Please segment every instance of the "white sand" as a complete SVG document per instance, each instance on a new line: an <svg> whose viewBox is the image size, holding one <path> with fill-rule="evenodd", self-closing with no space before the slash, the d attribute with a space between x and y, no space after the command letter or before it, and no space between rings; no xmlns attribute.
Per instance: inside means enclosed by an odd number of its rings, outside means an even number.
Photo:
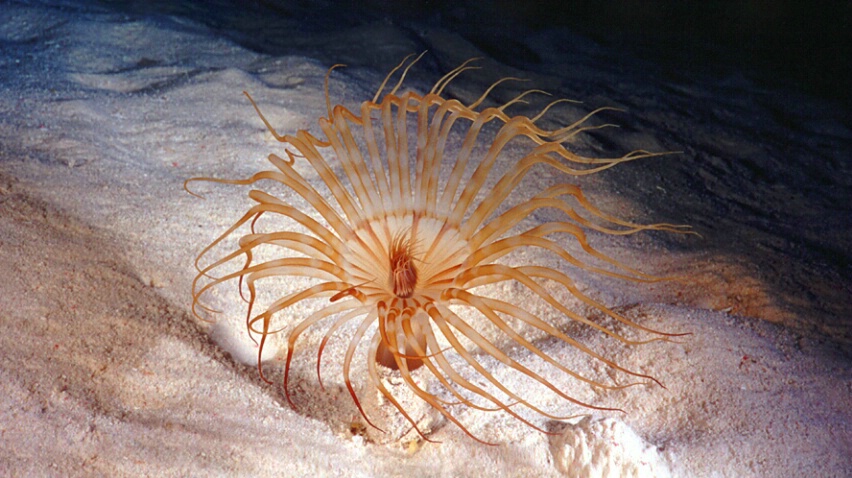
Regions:
<svg viewBox="0 0 852 478"><path fill-rule="evenodd" d="M308 417L288 408L279 388L261 382L250 354L224 342L234 329L220 326L214 336L188 314L194 255L246 209L245 189L205 186L205 200L193 199L181 186L191 176L244 177L259 169L275 146L240 91L248 89L280 132L311 127L324 111L322 79L331 62L353 63L332 80L333 97L351 107L370 96L390 65L422 46L401 29L382 24L343 31L332 42L301 34L304 54L272 56L254 53L185 18L86 11L67 1L65 7L0 5L0 74L0 384L0 476L848 476L852 475L852 384L848 276L800 245L849 251L848 222L827 212L849 179L837 179L836 187L791 186L820 159L829 176L845 178L839 159L852 137L829 105L802 97L788 111L791 127L774 121L769 111L788 104L740 77L660 79L655 68L557 31L526 39L545 65L524 73L485 59L482 78L471 74L455 81L456 95L477 95L495 76L518 75L533 78L533 85L585 100L589 107L614 104L630 111L618 118L624 127L597 135L585 145L599 155L639 148L684 150L682 157L631 163L583 184L601 206L629 217L694 224L705 238L648 237L597 244L630 263L691 276L689 283L641 286L583 277L595 296L651 327L693 333L679 344L659 343L614 352L622 363L657 377L668 387L632 388L607 397L628 413L595 413L569 423L538 422L558 435L543 435L503 415L458 412L473 433L501 445L481 446L452 425L438 426L430 437L441 444L368 443L347 433L351 409L332 403L349 397L306 390ZM414 85L427 85L461 60L483 54L455 34L424 28L419 41L427 43L431 55L412 76ZM541 346L570 365L584 357L554 342ZM745 161L756 161L776 178L767 182L746 174ZM790 151L802 164L776 168ZM603 338L588 338L592 347L608 347ZM775 137L788 137L787 148L776 147ZM577 65L568 74L559 63Z"/></svg>

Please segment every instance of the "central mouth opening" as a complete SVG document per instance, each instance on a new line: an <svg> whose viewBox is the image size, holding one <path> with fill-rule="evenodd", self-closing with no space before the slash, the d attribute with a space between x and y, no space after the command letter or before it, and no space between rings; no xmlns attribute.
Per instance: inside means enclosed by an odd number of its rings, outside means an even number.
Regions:
<svg viewBox="0 0 852 478"><path fill-rule="evenodd" d="M413 245L408 234L404 233L394 238L390 245L388 255L390 263L390 282L393 293L400 298L409 298L414 294L418 279L418 273L415 263L415 259L413 251Z"/></svg>

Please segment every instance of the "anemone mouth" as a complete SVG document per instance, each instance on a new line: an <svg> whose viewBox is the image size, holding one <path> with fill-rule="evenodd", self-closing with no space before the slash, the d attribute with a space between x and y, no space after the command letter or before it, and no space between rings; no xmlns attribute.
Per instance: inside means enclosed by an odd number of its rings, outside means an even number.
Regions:
<svg viewBox="0 0 852 478"><path fill-rule="evenodd" d="M427 300L438 300L441 288L450 284L466 259L470 256L473 250L457 228L440 219L425 217L412 213L385 216L367 221L364 226L353 231L353 238L346 243L345 262L358 272L353 278L354 283L364 284L359 289L373 302L395 298L409 298L417 296Z"/></svg>
<svg viewBox="0 0 852 478"><path fill-rule="evenodd" d="M404 232L397 235L391 242L388 252L388 257L390 272L388 279L391 288L394 295L399 298L409 298L413 295L418 284L418 273L416 264L417 258L412 239L408 237L408 233Z"/></svg>
<svg viewBox="0 0 852 478"><path fill-rule="evenodd" d="M449 82L472 67L468 61L441 78L428 94L397 93L412 63L406 58L388 75L373 100L362 102L359 115L339 105L332 107L326 78L327 117L318 121L325 136L318 138L302 129L294 135L279 135L246 93L264 124L285 149L287 159L270 154L270 168L245 179L192 179L247 186L269 181L290 191L279 196L254 188L248 195L255 203L241 218L200 253L196 263L199 272L193 284L193 312L201 318L216 313L204 301L219 285L236 281L240 297L247 303L245 319L250 335L258 338L258 371L263 376L263 350L272 335L287 330L283 391L295 409L288 385L291 364L300 337L311 327L331 322L317 349L317 376L325 346L346 323L354 323L341 361L344 383L361 415L373 427L349 376L359 343L368 342L368 380L422 438L429 440L414 418L380 380L377 365L392 368L411 393L477 441L451 410L456 406L505 413L547 434L517 409L553 419L566 418L525 397L523 386L507 387L479 356L486 355L567 403L598 410L620 410L584 401L562 389L535 368L528 367L456 310L464 307L514 348L524 351L540 365L592 389L613 390L659 381L647 374L624 367L556 327L525 302L528 297L553 315L565 317L628 346L667 339L678 335L650 329L623 316L583 293L563 267L638 282L667 280L634 269L594 249L586 239L586 230L619 236L652 230L691 234L686 226L632 223L601 211L587 200L577 185L562 183L526 193L527 199L512 203L531 171L543 169L578 178L625 162L665 154L637 150L615 158L587 158L568 151L564 143L586 130L604 127L585 124L600 108L568 126L545 131L536 123L552 107L566 100L553 100L532 117L507 115L506 108L539 90L527 90L499 107L479 108L491 91L510 77L497 81L469 106L440 95ZM601 377L624 376L627 381L588 376L564 365L523 334L515 323L558 339L608 370ZM570 307L558 294L568 295L620 325L651 335L648 339L632 339ZM260 307L258 290L270 276L307 280ZM504 259L529 248L555 256L558 268L529 263L509 266ZM519 137L532 145L508 168L494 168L509 144ZM509 284L522 288L524 300L483 295L477 288ZM295 228L263 232L259 225L262 216L284 217ZM562 217L524 229L524 219L542 209L553 210ZM247 227L234 249L203 266L201 261ZM423 368L443 392L437 395L412 378L412 371ZM312 304L293 325L275 325L304 304ZM293 165L298 161L316 172L320 185L309 182ZM565 249L564 236L578 244L582 257ZM402 68L398 83L382 96L389 79Z"/></svg>

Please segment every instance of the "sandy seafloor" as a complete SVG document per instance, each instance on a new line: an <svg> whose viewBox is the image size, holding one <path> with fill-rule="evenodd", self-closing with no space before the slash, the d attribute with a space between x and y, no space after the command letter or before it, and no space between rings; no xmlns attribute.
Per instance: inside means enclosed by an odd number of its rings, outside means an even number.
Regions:
<svg viewBox="0 0 852 478"><path fill-rule="evenodd" d="M850 117L842 102L818 98L782 83L762 83L734 68L680 69L636 57L559 28L544 29L488 52L437 22L401 23L374 15L363 24L335 22L346 15L303 17L305 4L276 18L251 18L257 7L220 10L205 23L203 8L123 8L109 2L4 2L0 2L0 447L0 476L511 476L852 477L852 325ZM690 280L640 286L578 274L586 292L647 326L692 333L678 342L612 349L620 363L657 377L666 387L634 387L605 397L626 413L588 412L553 401L557 414L587 413L587 417L560 423L534 418L554 435L541 434L502 414L456 411L471 432L499 446L481 446L450 424L436 424L429 437L437 443L353 436L349 429L358 414L332 403L349 396L304 390L299 413L288 406L278 386L260 381L241 328L198 322L189 312L194 255L248 208L245 188L206 185L204 201L185 193L181 183L192 176L244 177L265 166L265 157L277 147L240 91L249 90L281 133L311 127L325 111L322 80L330 64L348 63L331 77L332 98L351 108L371 97L387 71L408 53L430 51L410 73L408 87L422 90L466 58L481 57L482 70L455 79L447 93L471 101L496 77L529 77L531 86L585 102L565 109L564 123L602 105L625 109L604 119L622 125L579 138L577 147L597 155L620 154L636 148L677 151L681 154L633 162L577 181L600 207L631 219L692 225L701 237L652 233L621 240L594 235L596 247L650 272L682 274ZM586 359L571 348L545 339L540 346L570 366ZM309 356L296 372L308 389L316 385ZM607 349L606 339L588 334L589 346Z"/></svg>

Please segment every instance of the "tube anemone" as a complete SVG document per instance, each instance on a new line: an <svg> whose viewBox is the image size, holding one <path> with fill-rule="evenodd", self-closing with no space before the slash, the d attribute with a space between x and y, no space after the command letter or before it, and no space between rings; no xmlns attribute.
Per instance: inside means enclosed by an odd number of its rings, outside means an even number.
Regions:
<svg viewBox="0 0 852 478"><path fill-rule="evenodd" d="M358 113L331 103L328 92L329 69L325 85L327 117L319 119L320 137L303 130L281 136L266 119L252 98L245 93L266 127L283 146L286 158L272 153L268 158L272 167L245 179L191 178L235 185L274 185L278 195L258 188L248 193L255 205L199 254L191 308L198 317L209 320L215 311L204 303L216 288L234 281L247 304L246 327L259 344L258 369L263 377L261 357L269 336L287 330L282 389L295 408L288 385L293 360L303 333L322 322L329 325L318 351L318 364L328 341L347 324L353 324L342 360L343 380L355 405L371 426L350 374L359 344L367 342L367 379L424 439L430 440L379 377L378 365L395 371L412 392L477 441L452 411L457 405L504 412L547 434L518 409L523 408L550 419L561 419L499 380L482 358L486 354L567 402L598 410L618 410L581 401L548 380L538 367L527 366L508 350L519 347L551 368L593 388L616 389L657 380L623 366L592 349L547 319L561 315L628 345L667 339L673 335L647 328L623 316L583 293L565 270L576 269L631 281L650 282L662 280L628 266L591 247L586 232L622 235L651 230L687 233L687 227L668 224L641 225L609 215L591 204L576 185L564 182L530 191L530 171L549 170L567 178L592 174L625 162L665 154L639 150L614 158L588 158L565 148L577 134L593 128L586 121L604 107L567 126L549 130L538 125L545 112L565 99L553 101L533 117L506 114L507 108L539 90L528 90L499 107L480 107L487 97L507 77L490 86L481 97L469 105L443 95L446 86L463 72L475 68L470 59L441 78L427 94L400 90L404 77L417 59L406 58L387 76L372 100L361 103ZM531 331L559 339L604 366L610 376L627 376L628 383L609 383L566 367L528 338ZM259 291L275 276L289 279L272 301L259 301ZM553 268L524 262L531 250L553 256ZM527 218L545 210L559 218L527 227ZM651 336L638 342L621 334L626 325ZM508 283L522 292L513 299L493 292ZM514 154L524 148L509 168L495 167L500 156ZM434 387L421 386L411 373L427 371ZM231 252L215 255L232 236L239 238ZM277 217L286 227L264 228L264 219ZM594 309L607 320L594 320L579 308ZM310 180L301 172L308 169L318 176ZM387 90L389 81L399 72L398 82ZM571 253L566 242L576 245Z"/></svg>

